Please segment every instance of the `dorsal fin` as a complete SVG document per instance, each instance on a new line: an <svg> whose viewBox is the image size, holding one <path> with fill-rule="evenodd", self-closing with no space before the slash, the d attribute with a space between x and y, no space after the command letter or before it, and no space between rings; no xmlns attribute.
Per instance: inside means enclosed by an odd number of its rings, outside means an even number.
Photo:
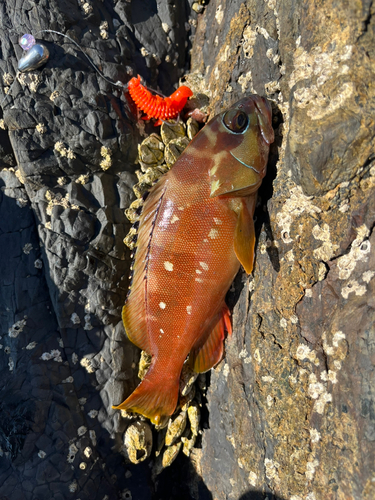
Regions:
<svg viewBox="0 0 375 500"><path fill-rule="evenodd" d="M137 249L133 266L133 277L130 292L122 312L122 316L126 332L130 340L137 346L152 355L147 328L147 306L146 302L147 298L147 276L148 258L154 225L163 197L166 188L167 178L164 175L152 189L143 208L141 217L137 243Z"/></svg>

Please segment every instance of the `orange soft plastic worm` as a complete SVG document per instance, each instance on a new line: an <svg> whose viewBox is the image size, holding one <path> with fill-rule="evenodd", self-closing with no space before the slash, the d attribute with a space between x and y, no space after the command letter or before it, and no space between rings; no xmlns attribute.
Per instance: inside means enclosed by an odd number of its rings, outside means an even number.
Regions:
<svg viewBox="0 0 375 500"><path fill-rule="evenodd" d="M192 96L193 92L186 86L181 86L170 96L164 98L158 95L154 95L140 83L140 77L138 74L137 78L133 77L128 83L128 90L137 107L143 111L146 115L143 119L147 120L153 118L159 119L154 125L160 125L162 120L172 119L176 117L184 107L187 101L188 97Z"/></svg>

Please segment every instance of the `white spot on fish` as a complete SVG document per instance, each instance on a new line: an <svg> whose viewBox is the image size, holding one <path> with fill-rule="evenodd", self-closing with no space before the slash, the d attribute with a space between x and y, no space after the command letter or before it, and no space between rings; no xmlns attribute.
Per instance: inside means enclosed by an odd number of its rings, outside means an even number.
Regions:
<svg viewBox="0 0 375 500"><path fill-rule="evenodd" d="M173 271L173 264L171 262L165 261L164 264L164 268L168 271Z"/></svg>
<svg viewBox="0 0 375 500"><path fill-rule="evenodd" d="M200 278L195 278L195 282L196 281L200 283L203 283L203 280Z"/></svg>
<svg viewBox="0 0 375 500"><path fill-rule="evenodd" d="M218 237L219 233L217 229L212 228L209 233L208 236L208 237L212 239L216 239Z"/></svg>
<svg viewBox="0 0 375 500"><path fill-rule="evenodd" d="M177 221L180 220L179 217L178 217L175 215L174 214L170 222L172 223L170 224L172 224Z"/></svg>
<svg viewBox="0 0 375 500"><path fill-rule="evenodd" d="M162 329L159 330L161 331L159 332L164 333L164 330Z"/></svg>
<svg viewBox="0 0 375 500"><path fill-rule="evenodd" d="M205 238L203 241L204 242L208 242L209 240Z"/></svg>
<svg viewBox="0 0 375 500"><path fill-rule="evenodd" d="M167 229L171 216L172 215L174 206L172 201L168 200L166 203L166 206L162 213L162 216L160 221L157 225L161 228Z"/></svg>
<svg viewBox="0 0 375 500"><path fill-rule="evenodd" d="M166 305L164 302L160 302L159 305L159 306L161 309L165 309Z"/></svg>
<svg viewBox="0 0 375 500"><path fill-rule="evenodd" d="M215 223L215 224L220 225L223 223L222 220L221 220L217 218L213 218L213 219Z"/></svg>
<svg viewBox="0 0 375 500"><path fill-rule="evenodd" d="M210 171L210 175L214 175L216 172L219 166L219 163L217 163Z"/></svg>
<svg viewBox="0 0 375 500"><path fill-rule="evenodd" d="M207 263L203 262L199 262L200 266L206 271L210 268L209 267Z"/></svg>
<svg viewBox="0 0 375 500"><path fill-rule="evenodd" d="M192 310L192 306L187 306L186 309L188 314L191 314Z"/></svg>
<svg viewBox="0 0 375 500"><path fill-rule="evenodd" d="M194 271L198 274L202 274L202 271L200 269L196 269L196 271Z"/></svg>

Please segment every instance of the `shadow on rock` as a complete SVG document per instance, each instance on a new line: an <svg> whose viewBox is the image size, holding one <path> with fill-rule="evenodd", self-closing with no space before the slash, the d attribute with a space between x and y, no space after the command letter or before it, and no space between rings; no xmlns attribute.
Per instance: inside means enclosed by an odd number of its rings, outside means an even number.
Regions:
<svg viewBox="0 0 375 500"><path fill-rule="evenodd" d="M24 482L18 479L28 470L28 488L35 498L54 498L54 492L58 493L60 498L70 498L74 489L81 500L109 498L117 499L119 491L129 488L136 498L150 499L151 488L144 479L149 473L146 464L129 475L121 455L112 453L113 440L108 439L106 430L102 428L102 421L96 418L103 406L100 395L93 384L95 373L90 373L77 361L85 358L86 353L96 351L92 344L92 329L89 337L83 328L60 329L51 297L58 295L54 285L46 286L50 270L47 259L43 261L34 214L30 208L24 188L12 171L3 169L0 173L0 307L1 324L0 329L1 344L0 369L2 380L0 387L0 480L2 498L25 500L31 496L25 493Z"/></svg>
<svg viewBox="0 0 375 500"><path fill-rule="evenodd" d="M284 498L268 493L261 492L257 491L249 491L245 493L237 500L285 500Z"/></svg>
<svg viewBox="0 0 375 500"><path fill-rule="evenodd" d="M196 471L192 463L191 459L180 453L176 460L156 478L155 485L155 493L152 500L213 500L213 496L203 481L201 477Z"/></svg>
<svg viewBox="0 0 375 500"><path fill-rule="evenodd" d="M279 160L279 151L283 138L279 133L280 126L283 122L282 116L278 107L273 106L273 126L275 130L275 140L270 149L269 158L267 168L267 174L258 192L258 206L255 213L256 249L260 241L260 235L263 227L266 234L266 238L267 242L266 247L269 258L275 271L279 273L280 267L278 248L274 245L274 237L272 232L269 211L269 202L273 196L273 183L277 175L277 164Z"/></svg>

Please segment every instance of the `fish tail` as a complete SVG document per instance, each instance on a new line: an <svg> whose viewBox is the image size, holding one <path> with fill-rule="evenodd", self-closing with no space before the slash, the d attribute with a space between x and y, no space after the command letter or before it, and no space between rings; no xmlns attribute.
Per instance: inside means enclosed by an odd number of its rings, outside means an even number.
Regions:
<svg viewBox="0 0 375 500"><path fill-rule="evenodd" d="M118 409L138 413L150 419L155 425L159 425L163 422L165 418L173 414L177 405L179 390L179 376L160 377L160 372L158 375L151 365L145 377L134 391L124 402L117 406L112 406L113 409Z"/></svg>

